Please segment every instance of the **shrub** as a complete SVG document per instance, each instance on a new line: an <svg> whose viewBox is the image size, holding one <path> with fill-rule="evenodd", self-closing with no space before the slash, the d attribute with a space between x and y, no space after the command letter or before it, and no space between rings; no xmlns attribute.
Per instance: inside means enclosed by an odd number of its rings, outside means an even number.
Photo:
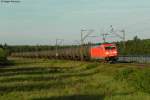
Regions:
<svg viewBox="0 0 150 100"><path fill-rule="evenodd" d="M130 82L136 89L141 90L145 92L150 93L150 69L146 68L144 69L136 71L138 72L133 73L130 79L132 80Z"/></svg>
<svg viewBox="0 0 150 100"><path fill-rule="evenodd" d="M144 92L150 93L150 68L138 69L136 70L132 68L126 68L124 69L123 69L116 74L114 78L114 79L119 80L125 80L132 86L136 88L134 89L140 90Z"/></svg>
<svg viewBox="0 0 150 100"><path fill-rule="evenodd" d="M93 64L88 64L86 67L86 69L92 69L97 67L98 65L98 63L91 63Z"/></svg>
<svg viewBox="0 0 150 100"><path fill-rule="evenodd" d="M133 71L133 68L126 68L122 69L122 70L117 72L114 78L117 80L121 80L128 79L129 76L132 72L133 74L134 69Z"/></svg>
<svg viewBox="0 0 150 100"><path fill-rule="evenodd" d="M0 49L0 64L4 64L7 60L7 54L1 47Z"/></svg>

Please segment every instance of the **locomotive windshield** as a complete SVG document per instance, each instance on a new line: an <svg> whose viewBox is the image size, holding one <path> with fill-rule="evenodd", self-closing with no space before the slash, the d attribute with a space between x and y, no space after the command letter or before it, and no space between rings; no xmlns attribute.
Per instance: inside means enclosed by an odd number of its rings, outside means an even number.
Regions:
<svg viewBox="0 0 150 100"><path fill-rule="evenodd" d="M106 50L112 50L117 48L113 46L108 46L110 47L105 47Z"/></svg>

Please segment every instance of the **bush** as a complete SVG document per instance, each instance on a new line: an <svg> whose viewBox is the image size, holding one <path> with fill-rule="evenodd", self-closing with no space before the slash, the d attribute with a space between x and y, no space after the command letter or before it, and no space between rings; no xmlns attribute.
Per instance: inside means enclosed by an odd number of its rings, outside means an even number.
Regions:
<svg viewBox="0 0 150 100"><path fill-rule="evenodd" d="M93 64L88 64L86 67L86 69L90 69L95 68L98 66L98 63L91 63Z"/></svg>
<svg viewBox="0 0 150 100"><path fill-rule="evenodd" d="M7 60L7 54L1 47L0 49L0 64L4 64Z"/></svg>
<svg viewBox="0 0 150 100"><path fill-rule="evenodd" d="M118 71L114 78L117 80L121 80L121 81L125 79L128 79L130 74L133 73L134 69L133 71L133 68L125 68L120 71Z"/></svg>
<svg viewBox="0 0 150 100"><path fill-rule="evenodd" d="M123 69L116 74L114 78L117 80L122 80L120 81L125 80L132 86L136 88L134 89L140 90L147 93L150 93L150 68L139 69L138 71L138 69L136 70L132 68L127 68Z"/></svg>
<svg viewBox="0 0 150 100"><path fill-rule="evenodd" d="M131 79L133 79L129 82L133 85L134 85L135 88L139 90L141 90L145 92L150 93L150 69L146 68L146 69L139 70L136 72L132 74Z"/></svg>

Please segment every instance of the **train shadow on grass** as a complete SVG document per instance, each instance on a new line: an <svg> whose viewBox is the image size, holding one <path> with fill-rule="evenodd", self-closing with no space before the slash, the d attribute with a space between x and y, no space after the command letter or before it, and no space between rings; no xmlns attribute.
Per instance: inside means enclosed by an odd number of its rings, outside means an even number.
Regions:
<svg viewBox="0 0 150 100"><path fill-rule="evenodd" d="M0 68L0 73L11 72L19 72L32 71L37 71L48 70L52 70L53 72L57 71L56 72L59 70L67 70L71 68L69 68L65 67L67 68L63 67L65 68L61 67L20 67L16 68L10 67L11 68L4 67L6 68L2 67L4 68Z"/></svg>
<svg viewBox="0 0 150 100"><path fill-rule="evenodd" d="M7 67L14 66L15 65L14 61L7 60L5 61L0 62L0 69L5 68L9 68Z"/></svg>
<svg viewBox="0 0 150 100"><path fill-rule="evenodd" d="M8 78L1 80L0 81L0 82L4 83L5 82L16 82L20 81L18 82L30 81L39 82L37 81L42 81L55 80L55 81L60 80L67 79L71 77L80 77L80 78L88 76L93 75L99 72L98 70L91 72L76 73L67 73L63 75L54 76L48 75L50 76L46 76L42 77L44 76L32 77L28 76L30 77L23 77L25 78L20 77ZM21 74L24 75L28 75L26 74ZM38 73L37 74L38 76Z"/></svg>
<svg viewBox="0 0 150 100"><path fill-rule="evenodd" d="M82 83L80 84L84 84L85 83L86 85L86 80L80 79L67 81L63 81L63 78L62 80L50 81L52 80L48 81L50 80L45 80L45 82L34 82L34 80L31 84L30 82L28 83L23 84L22 82L22 84L8 85L4 85L0 86L0 94L6 94L14 91L17 92L28 92L35 91L48 90L59 89L63 89L65 86L72 87L76 85Z"/></svg>
<svg viewBox="0 0 150 100"><path fill-rule="evenodd" d="M92 69L97 67L97 65L89 65L88 67L83 70L83 69L72 71L74 70L70 67L71 68L59 67L24 67L12 68L14 67L8 68L0 68L0 77L3 77L0 81L2 83L0 86L0 94L11 93L9 92L18 91L18 92L22 91L22 92L46 90L49 89L62 88L67 85L68 86L74 86L79 83L86 83L84 79L80 79L83 77L84 77L88 76L93 75L99 72L99 70ZM77 79L78 80L62 81L69 78L72 77L76 77ZM25 76L23 77L12 77L15 76L18 75ZM15 82L20 83L18 84L12 84ZM63 97L66 98L74 98L72 97ZM54 97L53 99L56 100L58 99ZM5 83L9 85L4 85ZM47 76L42 76L45 75ZM77 78L80 77L79 79ZM82 95L81 97L83 98ZM85 95L84 97L86 98ZM27 78L26 76L27 74ZM25 85L24 83L25 81ZM56 74L58 75L55 75ZM10 86L9 84L10 83Z"/></svg>
<svg viewBox="0 0 150 100"><path fill-rule="evenodd" d="M35 84L34 79L32 84L24 84L16 85L18 84L11 86L0 86L0 94L4 94L9 93L14 91L23 92L37 91L51 89L49 90L53 89L51 90L58 88L62 88L62 90L64 86L72 86L70 87L74 86L79 83L80 85L80 83L84 84L85 83L86 85L86 80L81 79L77 80L72 80L71 82L71 80L66 82L60 81L65 79L66 78L59 79L61 78L58 78L54 80L49 80L52 81L50 84L48 79L44 79L44 78L40 80L41 81L45 81L45 83L41 82L43 83L38 83L36 82ZM68 77L70 76L65 76ZM10 82L11 83L13 80Z"/></svg>
<svg viewBox="0 0 150 100"><path fill-rule="evenodd" d="M47 83L34 83L34 81L31 85L31 83L29 84L20 84L9 86L0 86L0 94L6 94L14 91L17 92L24 92L37 91L51 89L52 90L58 88L63 88L63 86L67 85L67 86L71 85L71 86L76 84L80 81L72 82L74 83L70 82L66 82L56 81L58 82L53 82L49 83L45 82Z"/></svg>
<svg viewBox="0 0 150 100"><path fill-rule="evenodd" d="M30 84L24 84L16 85L18 84L14 85L0 86L0 94L13 92L14 91L19 91L17 92L24 91L35 91L49 89L54 89L60 87L60 88L66 85L68 86L69 85L73 86L78 83L87 83L82 79L77 80L73 81L66 82L62 81L71 77L81 77L79 78L91 75L93 75L99 72L98 70L94 71L86 72L87 71L83 72L74 73L68 72L70 73L63 72L65 73L57 76L53 76L52 74L52 76L48 73L62 73L61 70L57 70L50 72L46 72L45 74L45 71L41 70L41 68L40 67L38 72L34 71L28 72L28 71L30 68L28 69L29 68L24 68L21 70L22 69L17 69L18 72L16 73L11 73L3 74L5 73L0 73L0 77L6 76L23 75L39 75L36 77L31 76L27 77L15 77L5 78L1 80L0 81L3 84L8 83L19 82L23 82L25 81L30 83ZM49 75L46 77L40 76L38 76L42 74L43 75ZM38 70L38 68L32 69L32 68L30 69L34 70ZM42 83L37 83L41 81ZM44 82L46 83L43 84L43 82ZM21 71L24 70L26 71ZM87 70L89 70L88 68ZM29 82L33 82L31 83Z"/></svg>
<svg viewBox="0 0 150 100"><path fill-rule="evenodd" d="M36 75L43 74L41 75L46 74L54 74L69 73L67 72L71 73L78 72L83 72L94 69L95 68L99 65L96 64L89 64L91 65L87 65L86 68L83 68L79 70L75 70L75 71L73 70L77 67L53 67L55 66L51 67L24 67L12 68L14 67L6 68L8 67L4 68L0 68L0 77L10 76L23 75ZM84 74L79 74L83 76L84 76L88 75L86 73Z"/></svg>
<svg viewBox="0 0 150 100"><path fill-rule="evenodd" d="M71 96L64 96L56 97L52 97L38 98L34 98L30 100L104 100L104 96L98 95L73 95Z"/></svg>
<svg viewBox="0 0 150 100"><path fill-rule="evenodd" d="M67 71L68 70L70 70L68 68L54 67L44 68L46 67L32 67L24 68L26 67L22 68L16 68L10 67L12 68L0 68L0 77L8 76L23 75L35 75L44 74L48 74L53 73L54 74L63 73Z"/></svg>

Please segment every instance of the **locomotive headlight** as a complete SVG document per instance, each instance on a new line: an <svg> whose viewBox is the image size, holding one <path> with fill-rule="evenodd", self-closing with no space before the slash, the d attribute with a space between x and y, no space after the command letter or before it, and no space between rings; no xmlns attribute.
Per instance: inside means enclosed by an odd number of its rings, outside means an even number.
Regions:
<svg viewBox="0 0 150 100"><path fill-rule="evenodd" d="M108 52L104 53L107 55L110 53Z"/></svg>
<svg viewBox="0 0 150 100"><path fill-rule="evenodd" d="M117 51L112 52L116 54L117 54Z"/></svg>

